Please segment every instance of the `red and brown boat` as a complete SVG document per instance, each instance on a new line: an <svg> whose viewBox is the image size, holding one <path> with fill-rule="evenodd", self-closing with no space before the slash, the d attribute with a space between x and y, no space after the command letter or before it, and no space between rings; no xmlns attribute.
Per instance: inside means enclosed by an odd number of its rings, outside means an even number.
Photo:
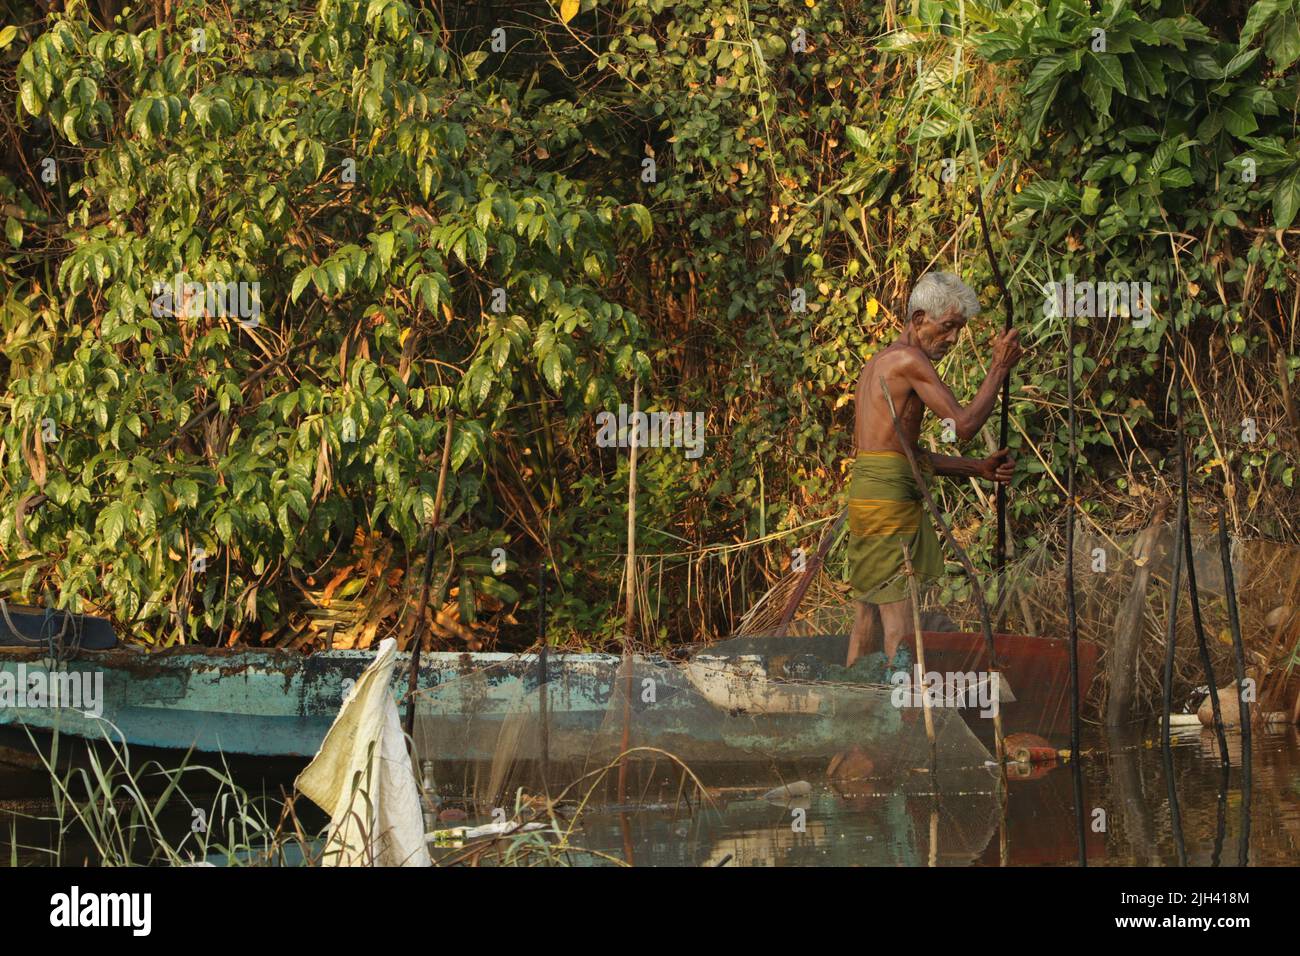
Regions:
<svg viewBox="0 0 1300 956"><path fill-rule="evenodd" d="M994 638L1005 688L1009 689L1001 705L1004 730L1006 734L1025 732L1056 740L1068 737L1070 708L1069 645L1065 639L997 632ZM811 657L825 665L842 665L847 655L848 635L779 636L736 637L707 648L713 655L760 655L766 658L768 675L813 675L799 665ZM986 643L981 633L956 631L923 631L927 673L942 675L977 675L964 682L984 680L989 669ZM1085 700L1097 672L1099 648L1093 643L1079 642L1080 700ZM991 721L980 718L980 707L963 707L963 714L976 732L992 733ZM907 639L915 657L914 638Z"/></svg>

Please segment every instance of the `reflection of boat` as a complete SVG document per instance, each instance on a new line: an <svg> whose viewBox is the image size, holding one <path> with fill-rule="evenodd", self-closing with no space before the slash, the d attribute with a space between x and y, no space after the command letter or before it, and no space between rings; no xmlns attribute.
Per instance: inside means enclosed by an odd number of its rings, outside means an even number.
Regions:
<svg viewBox="0 0 1300 956"><path fill-rule="evenodd" d="M638 865L709 866L957 866L973 864L991 843L996 852L999 799L993 788L944 794L941 799L906 789L847 797L819 787L808 797L782 805L754 798L722 799L699 807L694 816L670 809L619 816L591 806L581 816L581 845L619 855L632 847L632 861Z"/></svg>
<svg viewBox="0 0 1300 956"><path fill-rule="evenodd" d="M1066 640L996 633L995 642L1003 676L1013 699L1003 698L1004 733L1031 732L1047 737L1061 737L1069 734L1069 665L1068 644ZM782 674L786 663L808 654L825 664L842 664L847 654L847 635L817 635L776 638L763 636L733 638L708 647L708 654L729 656L750 655L765 659L770 674ZM980 633L925 630L924 637L927 671L942 674L983 674L988 668L985 640ZM1085 699L1097 670L1098 647L1092 643L1079 643L1080 696ZM991 735L991 721L979 718L980 707L961 709L977 732L987 730Z"/></svg>

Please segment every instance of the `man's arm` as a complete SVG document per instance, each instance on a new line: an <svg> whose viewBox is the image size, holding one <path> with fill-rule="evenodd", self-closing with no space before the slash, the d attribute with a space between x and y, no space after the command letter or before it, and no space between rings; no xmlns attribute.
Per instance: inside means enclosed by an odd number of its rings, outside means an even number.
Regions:
<svg viewBox="0 0 1300 956"><path fill-rule="evenodd" d="M1008 483L1013 475L1014 467L1007 449L1002 449L987 458L970 458L940 455L927 452L936 475L948 477L967 477L978 478L999 483Z"/></svg>
<svg viewBox="0 0 1300 956"><path fill-rule="evenodd" d="M982 477L981 469L985 459L941 455L928 453L936 475L947 477Z"/></svg>
<svg viewBox="0 0 1300 956"><path fill-rule="evenodd" d="M934 366L924 354L917 350L911 352L908 361L902 363L902 370L909 384L929 409L939 418L952 421L959 441L966 441L975 435L991 415L1000 387L1021 353L1016 329L1004 333L996 340L988 372L974 399L965 408L960 405L951 391L939 378Z"/></svg>

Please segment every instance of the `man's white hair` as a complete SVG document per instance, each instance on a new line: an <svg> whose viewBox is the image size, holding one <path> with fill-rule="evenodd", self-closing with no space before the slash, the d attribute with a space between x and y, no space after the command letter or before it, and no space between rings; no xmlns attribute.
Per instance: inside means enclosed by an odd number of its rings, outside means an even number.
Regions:
<svg viewBox="0 0 1300 956"><path fill-rule="evenodd" d="M908 322L917 311L923 311L931 318L937 320L957 307L968 320L979 312L978 298L975 292L953 273L941 271L931 271L922 276L913 287L908 304Z"/></svg>

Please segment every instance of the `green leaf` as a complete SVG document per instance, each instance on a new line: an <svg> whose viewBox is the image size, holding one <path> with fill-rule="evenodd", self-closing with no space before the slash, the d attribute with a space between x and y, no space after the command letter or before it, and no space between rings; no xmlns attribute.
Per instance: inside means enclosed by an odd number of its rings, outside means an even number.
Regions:
<svg viewBox="0 0 1300 956"><path fill-rule="evenodd" d="M467 229L464 238L465 246L469 256L476 260L481 267L485 263L487 252L487 245L485 236L479 229L471 227Z"/></svg>
<svg viewBox="0 0 1300 956"><path fill-rule="evenodd" d="M1300 208L1300 167L1290 177L1284 180L1277 186L1273 196L1273 213L1275 226L1279 229L1289 228Z"/></svg>
<svg viewBox="0 0 1300 956"><path fill-rule="evenodd" d="M20 100L24 109L32 116L39 116L44 109L44 101L34 83L27 81L20 84Z"/></svg>
<svg viewBox="0 0 1300 956"><path fill-rule="evenodd" d="M632 216L635 222L639 225L642 239L649 240L653 233L653 224L651 214L645 206L639 203L633 203L624 207Z"/></svg>
<svg viewBox="0 0 1300 956"><path fill-rule="evenodd" d="M376 251L379 256L382 270L387 271L390 265L395 245L395 233L390 231L378 235L374 237Z"/></svg>
<svg viewBox="0 0 1300 956"><path fill-rule="evenodd" d="M1232 135L1239 138L1248 136L1259 128L1252 106L1251 100L1248 96L1240 94L1231 98L1223 105L1221 112L1225 129Z"/></svg>
<svg viewBox="0 0 1300 956"><path fill-rule="evenodd" d="M1127 94L1122 64L1118 56L1112 53L1090 53L1087 70L1089 74L1096 74L1100 82L1104 83L1122 94Z"/></svg>
<svg viewBox="0 0 1300 956"><path fill-rule="evenodd" d="M1038 59L1031 71L1024 88L1026 94L1032 94L1057 80L1067 70L1067 64L1063 55L1051 54Z"/></svg>
<svg viewBox="0 0 1300 956"><path fill-rule="evenodd" d="M464 462L477 450L473 433L462 427L456 430L453 436L452 445L451 467L453 471L459 471Z"/></svg>
<svg viewBox="0 0 1300 956"><path fill-rule="evenodd" d="M870 146L870 139L868 134L860 128L852 125L845 126L845 137L851 148L857 151L867 151Z"/></svg>
<svg viewBox="0 0 1300 956"><path fill-rule="evenodd" d="M544 357L542 363L542 369L544 377L554 392L560 392L562 384L562 375L563 371L558 350L551 350Z"/></svg>
<svg viewBox="0 0 1300 956"><path fill-rule="evenodd" d="M1300 56L1300 14L1293 10L1282 15L1275 24L1270 27L1265 44L1265 52L1278 71L1287 70Z"/></svg>
<svg viewBox="0 0 1300 956"><path fill-rule="evenodd" d="M292 285L290 298L292 302L296 303L302 292L312 280L315 272L315 267L311 266L307 266L297 274Z"/></svg>
<svg viewBox="0 0 1300 956"><path fill-rule="evenodd" d="M125 503L121 501L115 501L107 506L104 511L101 532L103 536L105 546L109 548L114 547L124 534L127 520L127 508Z"/></svg>
<svg viewBox="0 0 1300 956"><path fill-rule="evenodd" d="M977 36L976 41L977 50L981 56L988 60L995 62L1015 57L1023 47L1022 40L1017 36L994 31Z"/></svg>
<svg viewBox="0 0 1300 956"><path fill-rule="evenodd" d="M950 134L952 127L951 121L939 118L928 118L919 123L909 134L906 140L909 143L916 143L924 140L942 138Z"/></svg>
<svg viewBox="0 0 1300 956"><path fill-rule="evenodd" d="M1081 201L1081 211L1086 215L1095 215L1098 210L1098 203L1100 196L1100 191L1098 188L1089 186L1084 189L1083 195Z"/></svg>
<svg viewBox="0 0 1300 956"><path fill-rule="evenodd" d="M1264 27L1289 0L1257 0L1251 6L1244 26L1239 37L1239 48L1246 49Z"/></svg>

